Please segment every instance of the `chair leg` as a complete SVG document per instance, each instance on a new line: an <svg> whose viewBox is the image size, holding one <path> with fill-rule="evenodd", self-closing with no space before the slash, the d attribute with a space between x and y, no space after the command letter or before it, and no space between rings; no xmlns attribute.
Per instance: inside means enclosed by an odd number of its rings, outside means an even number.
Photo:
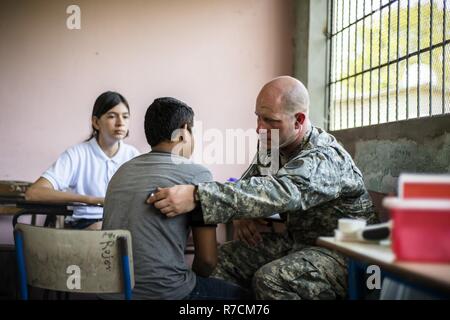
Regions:
<svg viewBox="0 0 450 320"><path fill-rule="evenodd" d="M56 227L56 218L58 218L54 215L47 215L44 223L44 227Z"/></svg>
<svg viewBox="0 0 450 320"><path fill-rule="evenodd" d="M23 244L23 239L22 232L19 230L14 231L14 235L16 250L16 254L17 264L19 271L19 286L21 299L28 300L28 293L27 278L25 262Z"/></svg>
<svg viewBox="0 0 450 320"><path fill-rule="evenodd" d="M350 300L359 300L364 298L365 286L364 278L365 274L364 269L365 271L365 264L359 262L352 259L350 259L348 266L348 284L349 290L348 294Z"/></svg>

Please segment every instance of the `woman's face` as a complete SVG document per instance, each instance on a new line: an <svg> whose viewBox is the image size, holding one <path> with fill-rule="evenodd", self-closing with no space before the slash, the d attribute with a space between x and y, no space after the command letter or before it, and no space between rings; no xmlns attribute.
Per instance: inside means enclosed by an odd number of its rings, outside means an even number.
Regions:
<svg viewBox="0 0 450 320"><path fill-rule="evenodd" d="M99 118L95 117L92 118L92 123L95 129L97 129L99 133L99 138L105 141L110 143L115 142L121 140L125 138L128 132L129 124L129 111L127 107L123 103L119 103L119 104L112 108L106 113Z"/></svg>

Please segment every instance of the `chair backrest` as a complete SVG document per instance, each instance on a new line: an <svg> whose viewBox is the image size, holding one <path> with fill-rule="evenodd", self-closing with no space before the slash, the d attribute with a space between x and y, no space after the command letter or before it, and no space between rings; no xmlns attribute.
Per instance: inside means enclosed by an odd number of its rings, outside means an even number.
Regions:
<svg viewBox="0 0 450 320"><path fill-rule="evenodd" d="M125 293L125 298L131 298L131 289L134 285L133 263L130 232L125 230L103 230L99 231L87 230L74 230L39 227L18 223L15 228L15 238L22 298L27 298L26 287L27 283L31 286L60 291L90 293Z"/></svg>

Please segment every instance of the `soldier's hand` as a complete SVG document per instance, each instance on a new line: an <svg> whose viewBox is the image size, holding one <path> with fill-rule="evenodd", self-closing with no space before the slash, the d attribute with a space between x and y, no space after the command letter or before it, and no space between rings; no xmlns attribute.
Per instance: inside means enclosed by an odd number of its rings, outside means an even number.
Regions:
<svg viewBox="0 0 450 320"><path fill-rule="evenodd" d="M234 234L234 238L239 240L251 246L255 246L262 241L260 233L258 229L258 225L265 225L268 223L262 219L239 219L237 220L233 220Z"/></svg>
<svg viewBox="0 0 450 320"><path fill-rule="evenodd" d="M194 191L195 187L192 185L178 185L168 188L157 188L157 192L156 192L149 197L146 202L152 204L164 214L168 217L174 217L180 214L186 213L191 211L195 208Z"/></svg>

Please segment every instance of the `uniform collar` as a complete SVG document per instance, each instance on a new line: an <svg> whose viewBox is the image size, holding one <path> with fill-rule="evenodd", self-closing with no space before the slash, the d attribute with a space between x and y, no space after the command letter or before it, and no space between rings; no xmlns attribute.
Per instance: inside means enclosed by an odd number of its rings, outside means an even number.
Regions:
<svg viewBox="0 0 450 320"><path fill-rule="evenodd" d="M88 141L88 142L92 149L95 155L101 158L102 160L107 161L111 161L115 163L121 163L120 159L121 159L124 152L122 145L122 141L119 141L119 148L115 155L111 158L108 157L101 148L98 143L95 137Z"/></svg>
<svg viewBox="0 0 450 320"><path fill-rule="evenodd" d="M309 129L305 132L305 134L302 139L301 143L299 145L292 154L288 157L283 157L280 153L280 162L283 165L288 162L294 158L302 151L309 148L309 144L311 140L312 134L313 136L314 126L310 125Z"/></svg>
<svg viewBox="0 0 450 320"><path fill-rule="evenodd" d="M311 139L312 134L314 129L313 125L310 125L309 129L306 131L301 143L299 147L299 151L303 150L303 149L307 148L307 146Z"/></svg>

